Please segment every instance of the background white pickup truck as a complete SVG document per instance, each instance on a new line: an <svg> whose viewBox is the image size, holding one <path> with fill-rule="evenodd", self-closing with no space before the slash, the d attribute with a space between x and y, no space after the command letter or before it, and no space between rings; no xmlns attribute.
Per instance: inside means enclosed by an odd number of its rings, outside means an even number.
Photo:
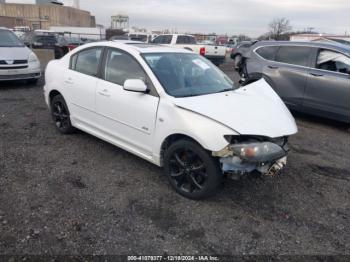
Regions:
<svg viewBox="0 0 350 262"><path fill-rule="evenodd" d="M160 35L153 40L153 43L158 44L177 47L187 49L204 56L211 61L216 65L223 64L225 59L226 53L226 47L222 46L208 45L204 45L198 44L194 36L181 34L168 34L164 35Z"/></svg>

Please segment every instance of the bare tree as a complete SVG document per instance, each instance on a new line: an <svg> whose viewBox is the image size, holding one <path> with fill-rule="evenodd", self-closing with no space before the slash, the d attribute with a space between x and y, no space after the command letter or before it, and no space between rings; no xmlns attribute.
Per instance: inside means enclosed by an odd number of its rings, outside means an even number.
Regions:
<svg viewBox="0 0 350 262"><path fill-rule="evenodd" d="M251 39L250 37L243 34L239 34L241 35L238 35L237 40L239 42L252 40Z"/></svg>
<svg viewBox="0 0 350 262"><path fill-rule="evenodd" d="M277 40L281 40L283 38L282 36L292 30L292 27L289 20L285 18L275 18L269 25L269 34L270 38Z"/></svg>

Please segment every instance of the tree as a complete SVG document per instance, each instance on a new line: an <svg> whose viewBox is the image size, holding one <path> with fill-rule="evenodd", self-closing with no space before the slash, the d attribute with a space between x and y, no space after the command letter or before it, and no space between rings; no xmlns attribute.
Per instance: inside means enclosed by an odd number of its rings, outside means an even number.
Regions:
<svg viewBox="0 0 350 262"><path fill-rule="evenodd" d="M270 39L279 40L283 40L285 34L292 30L292 27L289 20L285 18L276 18L268 25L269 27L269 37Z"/></svg>
<svg viewBox="0 0 350 262"><path fill-rule="evenodd" d="M242 34L240 34L239 36L238 34L237 41L240 42L245 41L249 41L252 39L250 37Z"/></svg>

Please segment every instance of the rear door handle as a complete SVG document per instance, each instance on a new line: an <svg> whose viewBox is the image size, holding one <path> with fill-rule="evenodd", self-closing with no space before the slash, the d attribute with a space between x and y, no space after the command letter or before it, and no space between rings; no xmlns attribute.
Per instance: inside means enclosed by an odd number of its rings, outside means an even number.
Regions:
<svg viewBox="0 0 350 262"><path fill-rule="evenodd" d="M321 77L324 75L320 73L310 73L310 75L317 77Z"/></svg>
<svg viewBox="0 0 350 262"><path fill-rule="evenodd" d="M67 78L67 80L65 80L66 85L67 84L70 84L71 85L75 83L72 81L72 78Z"/></svg>
<svg viewBox="0 0 350 262"><path fill-rule="evenodd" d="M108 93L108 89L104 89L104 90L98 92L99 94L105 97L109 97L112 96Z"/></svg>
<svg viewBox="0 0 350 262"><path fill-rule="evenodd" d="M280 67L274 66L269 65L268 68L273 69L278 69Z"/></svg>

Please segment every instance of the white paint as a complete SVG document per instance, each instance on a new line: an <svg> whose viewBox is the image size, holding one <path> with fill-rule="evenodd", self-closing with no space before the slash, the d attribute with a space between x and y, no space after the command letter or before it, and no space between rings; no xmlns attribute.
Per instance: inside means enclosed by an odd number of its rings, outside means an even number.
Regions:
<svg viewBox="0 0 350 262"><path fill-rule="evenodd" d="M224 137L226 135L257 135L271 137L290 136L298 131L293 117L275 92L262 80L237 90L224 93L185 98L175 98L166 94L162 86L141 56L142 53L155 53L159 52L172 53L189 53L189 51L158 46L149 48L142 48L118 42L99 42L85 45L76 49L60 60L49 62L46 73L46 84L44 88L46 101L48 104L50 91L57 90L64 96L70 111L72 124L76 127L124 149L160 166L161 145L167 137L174 134L181 134L189 136L210 151L218 151L226 147L228 143ZM70 56L79 51L94 46L104 46L118 48L134 57L141 65L157 90L159 97L152 96L147 94L125 91L123 87L97 78L83 75L69 69Z"/></svg>

